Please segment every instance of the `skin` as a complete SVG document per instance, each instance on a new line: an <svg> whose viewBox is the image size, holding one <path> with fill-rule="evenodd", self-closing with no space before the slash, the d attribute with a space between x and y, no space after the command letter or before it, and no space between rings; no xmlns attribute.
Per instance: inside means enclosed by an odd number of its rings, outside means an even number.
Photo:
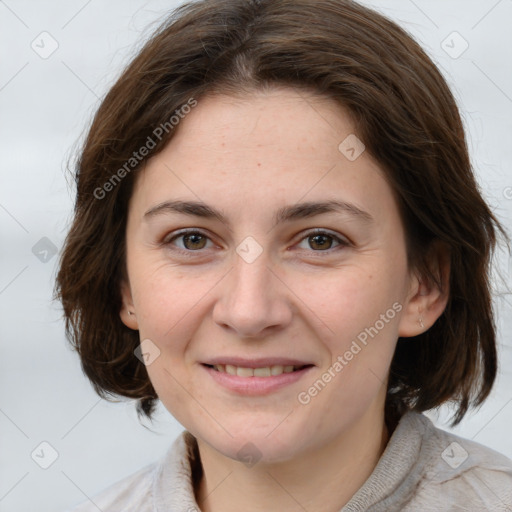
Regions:
<svg viewBox="0 0 512 512"><path fill-rule="evenodd" d="M234 98L220 95L204 97L181 122L172 141L139 172L129 207L126 234L128 281L122 284L123 306L120 317L129 328L140 330L140 340L150 339L161 353L147 367L151 381L162 403L177 420L197 438L204 475L195 490L200 509L206 512L250 511L338 511L370 476L390 437L383 420L387 375L398 337L414 336L429 328L446 307L447 294L421 280L407 266L404 230L393 194L378 163L365 151L353 162L338 150L339 143L355 130L348 113L331 100L283 87ZM252 358L270 356L295 357L315 365L303 379L265 396L240 396L219 386L199 363L218 355ZM370 327L397 302L402 307L306 406L296 398L320 378L365 328ZM373 216L371 223L339 211L291 221L273 227L273 213L285 205L333 199L351 203ZM230 223L169 212L144 218L145 212L162 202L175 199L201 201L222 211ZM248 235L255 239L263 252L250 264L235 251ZM250 441L262 456L251 468L238 459L237 452ZM190 241L183 237L170 240L182 228L197 228L208 238ZM317 240L308 230L320 228L348 243L340 245L335 238ZM442 268L441 258L432 267Z"/></svg>

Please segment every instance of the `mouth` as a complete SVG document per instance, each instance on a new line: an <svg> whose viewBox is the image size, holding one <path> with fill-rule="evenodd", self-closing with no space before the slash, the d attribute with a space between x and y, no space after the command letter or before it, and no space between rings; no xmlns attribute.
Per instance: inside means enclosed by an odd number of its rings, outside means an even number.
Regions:
<svg viewBox="0 0 512 512"><path fill-rule="evenodd" d="M272 365L259 367L239 366L228 364L214 364L216 365L205 364L205 366L214 370L214 371L244 378L257 377L269 377L278 376L284 374L296 372L312 366L312 364L296 365Z"/></svg>
<svg viewBox="0 0 512 512"><path fill-rule="evenodd" d="M255 360L251 360L240 358L224 358L205 362L200 365L206 372L215 384L219 385L223 389L235 394L252 396L269 394L291 385L299 381L313 369L316 365L295 360L279 358L270 358Z"/></svg>

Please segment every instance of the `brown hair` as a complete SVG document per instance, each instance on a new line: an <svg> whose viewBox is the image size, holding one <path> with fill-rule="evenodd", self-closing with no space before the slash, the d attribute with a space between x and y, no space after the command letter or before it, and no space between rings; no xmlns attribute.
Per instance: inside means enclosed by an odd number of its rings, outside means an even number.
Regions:
<svg viewBox="0 0 512 512"><path fill-rule="evenodd" d="M116 170L124 168L137 149L145 145L154 129L165 124L186 103L210 93L237 95L272 86L301 88L337 101L350 112L367 150L381 165L396 196L406 231L409 266L426 278L437 280L426 257L433 243L441 243L450 250L450 296L444 313L428 331L414 338L399 339L389 375L387 409L399 415L408 409L423 411L450 400L458 404L453 424L458 423L471 405L479 405L488 396L496 376L497 356L490 284L490 263L498 231L508 240L508 236L483 199L472 172L463 127L456 103L442 75L420 46L399 26L377 13L350 0L202 0L180 6L152 36L105 97L92 122L75 168L77 190L74 219L61 257L55 295L63 304L67 335L80 356L82 368L101 398L118 395L138 399L137 412L150 418L158 399L145 367L133 353L140 343L138 332L128 329L120 320L121 299L120 284L125 275L125 232L128 202L133 189L135 172L122 173L122 179L112 182ZM150 153L156 155L171 138L175 130L166 129Z"/></svg>

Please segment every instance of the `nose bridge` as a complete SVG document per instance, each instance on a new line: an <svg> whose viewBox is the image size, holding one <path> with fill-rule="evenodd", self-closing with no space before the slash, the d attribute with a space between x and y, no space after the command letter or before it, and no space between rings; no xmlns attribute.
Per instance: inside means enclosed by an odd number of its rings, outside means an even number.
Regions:
<svg viewBox="0 0 512 512"><path fill-rule="evenodd" d="M251 300L258 299L263 299L265 296L270 294L272 286L271 279L273 277L271 272L268 251L263 251L258 256L253 259L246 259L238 252L236 259L235 257L234 267L232 271L233 291L236 295L238 299L243 299L244 296ZM240 252L243 248L242 244L239 248ZM266 297L266 301L270 298Z"/></svg>

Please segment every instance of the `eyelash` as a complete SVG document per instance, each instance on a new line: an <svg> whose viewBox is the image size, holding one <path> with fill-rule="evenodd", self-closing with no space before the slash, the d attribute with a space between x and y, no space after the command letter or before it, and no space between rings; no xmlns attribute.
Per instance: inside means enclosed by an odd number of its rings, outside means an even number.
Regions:
<svg viewBox="0 0 512 512"><path fill-rule="evenodd" d="M315 253L327 253L328 256L337 249L349 246L351 244L347 241L330 232L317 228L306 233L299 241L299 243L308 238L319 235L323 235L335 240L339 245L333 248L322 250L310 250ZM161 245L168 247L172 245L172 242L187 235L197 234L202 236L211 241L210 237L205 233L197 229L191 229L187 230L184 230L177 233L169 239L165 238ZM173 247L171 250L189 257L194 257L194 253L199 253L203 251L203 249L194 250L190 250Z"/></svg>

